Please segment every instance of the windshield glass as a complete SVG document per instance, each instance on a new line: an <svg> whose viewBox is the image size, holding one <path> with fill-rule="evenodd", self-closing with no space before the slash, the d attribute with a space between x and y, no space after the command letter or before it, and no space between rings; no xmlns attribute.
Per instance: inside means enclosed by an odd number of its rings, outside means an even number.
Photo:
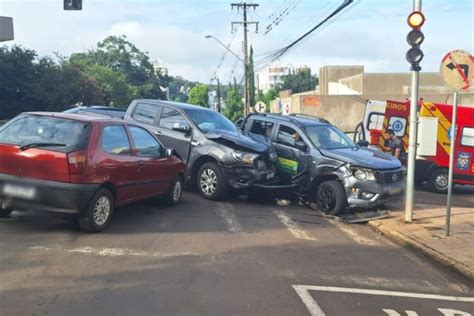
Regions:
<svg viewBox="0 0 474 316"><path fill-rule="evenodd" d="M313 126L306 126L305 129L307 135L315 146L322 149L331 149L352 148L356 147L352 140L340 130L332 126L326 125L315 125Z"/></svg>
<svg viewBox="0 0 474 316"><path fill-rule="evenodd" d="M202 132L206 133L211 132L215 130L221 130L233 132L236 132L237 130L235 126L231 121L221 114L217 112L205 110L197 109L188 109L184 111L189 115L189 116L193 122L197 125Z"/></svg>
<svg viewBox="0 0 474 316"><path fill-rule="evenodd" d="M29 116L21 116L8 123L0 129L0 143L12 144L22 146L35 143L50 144L63 144L67 146L56 146L48 147L48 150L52 150L66 152L77 150L85 148L89 133L90 127L89 123L66 119L43 116L27 115Z"/></svg>

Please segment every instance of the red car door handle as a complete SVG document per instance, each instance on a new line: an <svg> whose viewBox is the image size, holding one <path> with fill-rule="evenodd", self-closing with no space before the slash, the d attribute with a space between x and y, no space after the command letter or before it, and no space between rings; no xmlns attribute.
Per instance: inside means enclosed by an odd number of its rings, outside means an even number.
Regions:
<svg viewBox="0 0 474 316"><path fill-rule="evenodd" d="M139 165L142 166L146 163L143 161L139 161Z"/></svg>

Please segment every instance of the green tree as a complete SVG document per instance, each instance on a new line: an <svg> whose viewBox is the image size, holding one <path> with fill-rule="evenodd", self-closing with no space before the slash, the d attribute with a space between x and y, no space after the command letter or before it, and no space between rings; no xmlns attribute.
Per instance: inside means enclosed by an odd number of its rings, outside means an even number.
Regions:
<svg viewBox="0 0 474 316"><path fill-rule="evenodd" d="M311 69L308 67L298 68L295 72L290 72L288 75L282 76L282 83L277 86L278 91L286 90L290 89L293 93L297 93L314 90L319 81L316 75L311 74Z"/></svg>
<svg viewBox="0 0 474 316"><path fill-rule="evenodd" d="M206 84L198 84L192 88L189 93L189 97L188 102L191 104L198 105L204 107L208 107L208 98L209 86Z"/></svg>
<svg viewBox="0 0 474 316"><path fill-rule="evenodd" d="M241 98L236 89L230 89L227 91L226 106L223 113L226 117L233 121L235 121L241 117L243 116L243 104Z"/></svg>
<svg viewBox="0 0 474 316"><path fill-rule="evenodd" d="M250 106L254 106L256 102L255 89L255 77L254 68L253 53L253 49L251 45L250 50L248 70L248 85L249 85L248 89L249 93L249 102Z"/></svg>
<svg viewBox="0 0 474 316"><path fill-rule="evenodd" d="M270 110L270 102L277 98L278 97L278 93L275 89L271 89L264 93L262 92L264 91L259 90L257 96L257 101L260 101L265 103L266 105L266 112L269 112Z"/></svg>
<svg viewBox="0 0 474 316"><path fill-rule="evenodd" d="M108 83L102 79L110 79L113 73L119 77L112 85L116 85L116 87L109 87L106 92L104 102L119 102L127 105L134 97L161 99L167 98L162 88L168 87L169 77L156 73L147 53L142 52L132 43L126 40L126 36L110 36L97 44L97 48L90 50L85 53L72 54L69 61L73 64L81 67L85 73L91 77L95 78L101 87L106 87ZM117 87L124 87L124 83L129 86L123 91ZM105 67L112 71L104 70Z"/></svg>

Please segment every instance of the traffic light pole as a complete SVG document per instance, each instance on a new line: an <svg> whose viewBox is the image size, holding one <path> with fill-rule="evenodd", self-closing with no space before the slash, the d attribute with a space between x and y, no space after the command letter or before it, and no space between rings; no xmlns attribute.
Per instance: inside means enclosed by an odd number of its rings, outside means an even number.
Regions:
<svg viewBox="0 0 474 316"><path fill-rule="evenodd" d="M456 139L457 129L457 108L458 100L459 96L457 90L454 94L453 108L452 117L450 141L450 157L449 162L448 181L447 204L446 212L446 216L445 235L446 237L450 235L450 223L451 211L452 197L453 179L454 157L454 151Z"/></svg>
<svg viewBox="0 0 474 316"><path fill-rule="evenodd" d="M414 192L415 176L416 150L417 142L417 123L418 101L419 73L419 68L412 67L410 107L409 128L409 144L408 148L407 175L406 204L405 202L405 222L412 222L413 220ZM421 11L422 0L413 0L413 11Z"/></svg>

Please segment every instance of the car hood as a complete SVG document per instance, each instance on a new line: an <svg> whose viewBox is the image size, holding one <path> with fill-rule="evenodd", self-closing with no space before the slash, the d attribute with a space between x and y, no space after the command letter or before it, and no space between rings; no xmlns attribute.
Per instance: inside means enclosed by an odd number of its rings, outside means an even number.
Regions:
<svg viewBox="0 0 474 316"><path fill-rule="evenodd" d="M356 148L326 149L320 149L320 151L324 156L351 164L351 165L363 167L373 169L389 169L400 168L401 164L399 160L392 156L382 152L372 149L360 147L354 147Z"/></svg>
<svg viewBox="0 0 474 316"><path fill-rule="evenodd" d="M247 136L239 132L234 132L218 130L214 130L205 134L206 138L219 142L222 141L226 143L231 143L228 145L234 144L239 147L241 147L257 153L263 153L269 151L270 146L263 143L258 142Z"/></svg>

